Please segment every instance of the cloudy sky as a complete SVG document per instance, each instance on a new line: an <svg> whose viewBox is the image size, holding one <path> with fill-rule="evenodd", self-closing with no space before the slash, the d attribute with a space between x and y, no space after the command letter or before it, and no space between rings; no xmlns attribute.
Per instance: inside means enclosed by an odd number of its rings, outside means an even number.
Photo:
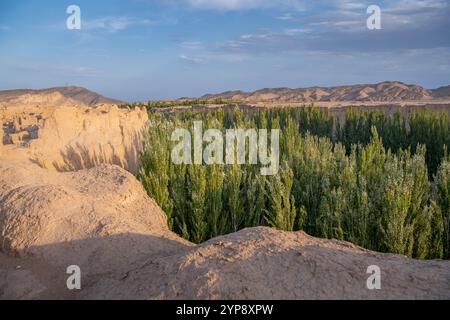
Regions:
<svg viewBox="0 0 450 320"><path fill-rule="evenodd" d="M0 89L27 88L39 88L67 85L81 85L111 97L130 101L195 96L235 89L252 90L268 87L291 87L326 86L359 83L373 83L389 80L397 80L432 88L450 84L450 0L392 0L386 1L322 0L71 0L0 0ZM368 30L366 25L368 5L378 5L381 9L382 30ZM78 5L81 9L81 30L68 30L65 23L69 16L66 12L68 5Z"/></svg>

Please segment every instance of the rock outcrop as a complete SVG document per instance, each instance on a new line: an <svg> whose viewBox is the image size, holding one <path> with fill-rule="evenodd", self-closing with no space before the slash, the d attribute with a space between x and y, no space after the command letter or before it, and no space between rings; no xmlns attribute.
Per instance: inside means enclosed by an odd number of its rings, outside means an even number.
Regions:
<svg viewBox="0 0 450 320"><path fill-rule="evenodd" d="M9 165L4 163L0 165L0 183L2 187L0 194L0 248L3 253L18 257L33 257L41 259L56 267L68 266L72 262L80 266L89 274L106 272L126 265L140 256L145 257L150 254L165 254L171 251L171 246L155 246L154 237L174 239L173 243L185 243L168 230L166 216L153 200L149 198L140 184L131 174L117 166L109 165L101 165L94 168L70 173L51 172L24 164ZM125 234L140 234L139 239Z"/></svg>
<svg viewBox="0 0 450 320"><path fill-rule="evenodd" d="M136 172L138 164L142 133L148 120L148 116L146 110L123 110L115 106L101 105L95 108L78 106L34 108L22 107L5 107L0 113L0 119L2 126L2 138L3 144L0 144L0 152L15 154L14 149L23 149L28 155L29 159L42 167L62 171L73 171L93 167L103 163L116 164L132 172Z"/></svg>

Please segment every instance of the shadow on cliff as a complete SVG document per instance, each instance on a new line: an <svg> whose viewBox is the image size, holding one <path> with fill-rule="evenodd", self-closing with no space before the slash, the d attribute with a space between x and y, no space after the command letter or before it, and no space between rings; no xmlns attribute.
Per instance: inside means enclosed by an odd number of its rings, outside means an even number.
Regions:
<svg viewBox="0 0 450 320"><path fill-rule="evenodd" d="M53 165L58 172L69 172L92 168L101 164L110 164L117 165L134 174L137 173L139 166L139 158L142 147L142 135L138 132L134 132L131 137L129 143L124 143L122 149L122 146L117 147L110 143L104 144L99 144L93 147L88 148L84 145L80 143L66 146L64 150L60 151L62 162L54 161Z"/></svg>

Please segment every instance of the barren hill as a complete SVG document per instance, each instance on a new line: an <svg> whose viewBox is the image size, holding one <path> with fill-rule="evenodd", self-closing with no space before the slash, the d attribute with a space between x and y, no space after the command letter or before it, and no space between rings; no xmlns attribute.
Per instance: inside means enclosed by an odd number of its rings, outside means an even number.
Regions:
<svg viewBox="0 0 450 320"><path fill-rule="evenodd" d="M433 95L433 97L438 98L450 98L450 85L448 86L441 87L437 89L431 90Z"/></svg>
<svg viewBox="0 0 450 320"><path fill-rule="evenodd" d="M253 92L231 91L218 94L209 94L201 97L205 99L214 99L218 98L225 99L231 99L253 103L258 102L301 102L305 103L314 102L345 102L349 101L362 102L385 102L416 101L431 100L441 98L446 98L450 96L450 88L446 87L434 90L429 90L417 85L408 84L392 81L394 82L384 82L376 84L369 84L353 85L333 87L316 87L292 89L290 88L276 88L272 89L268 88Z"/></svg>
<svg viewBox="0 0 450 320"><path fill-rule="evenodd" d="M0 91L0 105L15 106L35 106L39 105L48 107L51 106L58 106L76 105L91 106L99 104L118 104L122 103L121 101L104 97L104 96L81 87L72 86L70 87L60 87L38 90L20 89L22 90L12 90Z"/></svg>

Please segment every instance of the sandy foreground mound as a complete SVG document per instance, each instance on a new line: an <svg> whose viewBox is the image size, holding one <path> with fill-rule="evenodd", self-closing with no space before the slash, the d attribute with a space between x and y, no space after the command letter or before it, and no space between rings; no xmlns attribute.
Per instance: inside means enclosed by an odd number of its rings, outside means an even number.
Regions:
<svg viewBox="0 0 450 320"><path fill-rule="evenodd" d="M126 111L104 106L99 108L69 107L38 110L4 109L0 117L4 126L0 158L0 299L110 299L201 299L368 298L450 298L450 261L417 261L398 256L370 252L348 243L317 239L302 233L288 233L265 228L249 229L196 246L182 239L168 230L165 214L147 194L135 177L123 168L133 171L137 165L137 154L140 148L140 134L147 120L144 110ZM380 266L382 273L382 290L372 292L366 288L367 268L370 264ZM69 291L66 285L68 265L78 265L82 272L82 291ZM34 134L22 139L11 141L11 135L26 131Z"/></svg>
<svg viewBox="0 0 450 320"><path fill-rule="evenodd" d="M152 257L136 269L132 270L120 278L104 278L91 288L80 294L81 298L136 299L248 299L398 299L405 298L420 299L435 298L446 299L450 298L450 263L439 261L424 262L412 260L393 255L374 253L345 242L317 239L302 232L294 233L283 232L267 228L253 228L215 239L181 253L166 257ZM382 290L367 290L367 268L374 264L381 268Z"/></svg>
<svg viewBox="0 0 450 320"><path fill-rule="evenodd" d="M43 169L20 166L16 169L0 166L0 176L11 178L11 182L0 181L3 186L8 185L4 192L0 193L0 250L4 253L0 260L0 298L38 298L42 295L55 298L60 297L60 291L65 297L71 293L65 291L65 270L70 265L77 265L82 269L84 279L88 282L93 278L110 273L119 274L126 271L141 260L154 255L159 256L174 253L190 245L168 230L165 215L131 174L116 165L101 165L94 168L79 171L75 173L59 173ZM32 278L42 289L35 293L24 289L15 288L29 284L28 278ZM3 270L3 259L15 265L13 270ZM32 173L36 180L22 178ZM23 266L15 271L18 265Z"/></svg>

